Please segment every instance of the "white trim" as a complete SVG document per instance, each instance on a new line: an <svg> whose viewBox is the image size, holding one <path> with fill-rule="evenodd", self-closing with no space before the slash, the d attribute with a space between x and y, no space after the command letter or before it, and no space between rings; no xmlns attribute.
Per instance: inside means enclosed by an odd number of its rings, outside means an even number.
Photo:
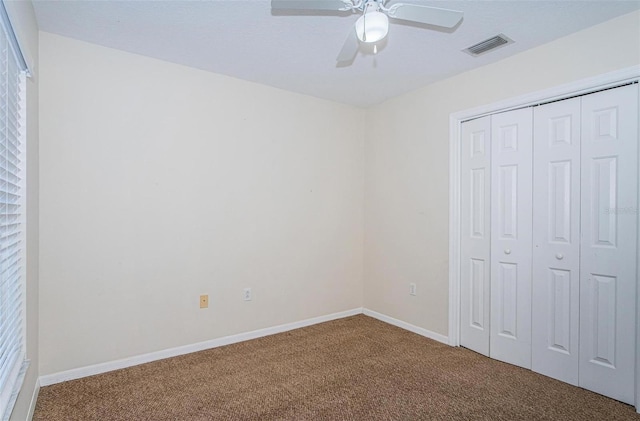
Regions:
<svg viewBox="0 0 640 421"><path fill-rule="evenodd" d="M449 345L454 346L460 346L460 249L461 235L460 212L460 170L461 160L459 143L460 135L460 120L451 114L449 121L450 131L450 150L449 205L450 208L449 213L449 323L448 327Z"/></svg>
<svg viewBox="0 0 640 421"><path fill-rule="evenodd" d="M565 99L569 97L591 93L600 90L617 86L626 83L637 81L640 77L640 66L632 66L627 68L615 71L546 89L497 102L465 110L451 114L455 121L461 122L469 119L482 117L483 116L553 101Z"/></svg>
<svg viewBox="0 0 640 421"><path fill-rule="evenodd" d="M33 417L41 385L40 384L40 380L36 378L36 381L34 389L30 403L27 415L27 421L31 421Z"/></svg>
<svg viewBox="0 0 640 421"><path fill-rule="evenodd" d="M450 131L449 135L450 149L449 189L450 203L449 242L449 344L453 346L459 346L460 327L459 323L460 283L460 200L459 192L460 182L459 167L460 163L459 128L462 121L504 111L584 94L611 87L640 79L640 66L634 66L588 78L482 106L457 112L450 114L449 121ZM640 393L635 406L640 412ZM640 356L637 371L637 377L640 377ZM640 328L637 334L637 340L640 344Z"/></svg>
<svg viewBox="0 0 640 421"><path fill-rule="evenodd" d="M412 332L428 338L445 344L449 344L449 339L447 336L422 328L397 319L391 317L375 311L364 308L363 310L363 314L374 318L387 323Z"/></svg>
<svg viewBox="0 0 640 421"><path fill-rule="evenodd" d="M236 343L271 335L360 314L364 314L384 322L445 344L449 344L449 338L444 335L431 331L365 308L354 308L354 309L276 326L224 337L197 343L168 349L131 357L113 361L78 368L52 374L40 376L32 398L28 419L31 419L40 388L54 384L77 379L121 369L159 360Z"/></svg>
<svg viewBox="0 0 640 421"><path fill-rule="evenodd" d="M638 201L636 204L637 220L637 228L638 232L636 245L637 249L636 283L636 310L637 314L636 321L637 326L636 327L637 331L636 336L636 381L635 385L636 389L636 399L635 404L636 412L640 414L640 182L638 188ZM640 110L640 88L638 94L638 105ZM638 162L640 162L640 148L638 148ZM638 123L638 133L640 133L640 120Z"/></svg>
<svg viewBox="0 0 640 421"><path fill-rule="evenodd" d="M40 377L39 382L42 387L66 381L73 380L120 369L177 356L227 345L275 334L359 314L363 312L362 307L349 310L290 323L243 333L178 347L163 350L113 361L83 367L46 375Z"/></svg>

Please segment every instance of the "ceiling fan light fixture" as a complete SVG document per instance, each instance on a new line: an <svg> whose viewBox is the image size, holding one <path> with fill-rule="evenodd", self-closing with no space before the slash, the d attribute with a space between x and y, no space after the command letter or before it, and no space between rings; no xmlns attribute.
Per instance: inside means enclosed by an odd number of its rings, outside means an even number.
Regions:
<svg viewBox="0 0 640 421"><path fill-rule="evenodd" d="M385 38L388 32L389 26L389 21L387 15L378 11L373 11L364 14L357 20L355 26L357 37L361 42L370 43L374 43Z"/></svg>

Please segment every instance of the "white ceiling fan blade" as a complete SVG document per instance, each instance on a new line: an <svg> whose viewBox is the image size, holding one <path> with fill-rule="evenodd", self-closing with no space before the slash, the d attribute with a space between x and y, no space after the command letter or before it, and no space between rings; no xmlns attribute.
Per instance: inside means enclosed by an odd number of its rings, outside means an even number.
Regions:
<svg viewBox="0 0 640 421"><path fill-rule="evenodd" d="M271 0L271 8L274 10L318 10L341 11L353 10L353 3L349 0Z"/></svg>
<svg viewBox="0 0 640 421"><path fill-rule="evenodd" d="M338 62L348 62L352 61L355 57L359 48L359 42L356 34L355 27L350 30L350 31L340 52L336 60Z"/></svg>
<svg viewBox="0 0 640 421"><path fill-rule="evenodd" d="M404 4L396 4L390 7L388 13L389 17L396 19L409 21L444 27L451 28L459 23L463 16L463 12L454 10L409 4Z"/></svg>

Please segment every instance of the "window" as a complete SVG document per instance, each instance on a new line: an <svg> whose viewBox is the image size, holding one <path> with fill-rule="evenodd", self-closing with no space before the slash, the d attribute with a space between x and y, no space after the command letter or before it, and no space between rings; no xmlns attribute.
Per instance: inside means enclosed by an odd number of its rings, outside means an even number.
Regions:
<svg viewBox="0 0 640 421"><path fill-rule="evenodd" d="M3 3L0 2L0 203L0 414L6 420L9 416L27 366L25 359L24 322L24 219L24 107L23 96L26 66L20 51Z"/></svg>

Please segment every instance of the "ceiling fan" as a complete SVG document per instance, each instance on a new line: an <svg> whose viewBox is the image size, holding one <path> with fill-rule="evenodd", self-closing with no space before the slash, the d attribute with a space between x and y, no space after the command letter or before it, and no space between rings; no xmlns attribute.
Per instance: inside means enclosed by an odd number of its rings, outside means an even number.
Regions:
<svg viewBox="0 0 640 421"><path fill-rule="evenodd" d="M386 3L390 0L271 0L272 10L294 10L325 11L362 13L361 17L356 21L354 28L350 32L337 58L337 62L349 62L354 59L361 43L374 44L374 52L378 51L375 43L385 38L388 32L389 18L432 25L449 28L456 26L463 17L463 12L452 10L413 4L396 3L387 7Z"/></svg>

